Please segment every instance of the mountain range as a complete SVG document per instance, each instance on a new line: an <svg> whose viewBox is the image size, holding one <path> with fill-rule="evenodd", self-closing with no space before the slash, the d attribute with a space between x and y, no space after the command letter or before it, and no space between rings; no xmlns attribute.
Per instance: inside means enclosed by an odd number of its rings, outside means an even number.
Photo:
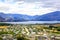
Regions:
<svg viewBox="0 0 60 40"><path fill-rule="evenodd" d="M60 11L57 11L49 13L42 15L38 15L32 16L21 14L6 14L2 12L0 12L0 22L16 22L29 21L60 21Z"/></svg>

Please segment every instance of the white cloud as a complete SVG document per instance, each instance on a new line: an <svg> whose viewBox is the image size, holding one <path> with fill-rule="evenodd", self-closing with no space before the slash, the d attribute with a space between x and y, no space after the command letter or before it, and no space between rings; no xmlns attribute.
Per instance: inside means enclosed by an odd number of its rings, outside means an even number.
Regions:
<svg viewBox="0 0 60 40"><path fill-rule="evenodd" d="M14 4L7 2L2 3L4 2L0 2L0 12L9 13L17 13L21 14L34 15L40 15L45 14L51 12L56 11L56 8L54 7L50 7L46 8L42 7L46 5L45 4L41 2L28 3L23 1L19 1L21 2L12 3Z"/></svg>
<svg viewBox="0 0 60 40"><path fill-rule="evenodd" d="M44 0L46 1L42 0L40 1L44 3L42 4L46 4L42 7L47 7L45 8L49 7L52 7L57 8L58 12L60 9L60 0Z"/></svg>

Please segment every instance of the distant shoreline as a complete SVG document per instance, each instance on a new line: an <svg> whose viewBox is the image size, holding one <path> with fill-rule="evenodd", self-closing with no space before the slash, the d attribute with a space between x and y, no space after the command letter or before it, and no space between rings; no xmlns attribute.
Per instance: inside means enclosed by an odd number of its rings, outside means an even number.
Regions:
<svg viewBox="0 0 60 40"><path fill-rule="evenodd" d="M15 24L60 24L60 21L25 21L23 22L0 22L0 23L4 23Z"/></svg>

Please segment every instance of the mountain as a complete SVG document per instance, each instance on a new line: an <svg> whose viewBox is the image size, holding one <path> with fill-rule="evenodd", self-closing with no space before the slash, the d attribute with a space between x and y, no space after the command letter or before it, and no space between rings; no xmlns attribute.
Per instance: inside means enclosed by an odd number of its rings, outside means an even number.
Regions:
<svg viewBox="0 0 60 40"><path fill-rule="evenodd" d="M35 18L39 21L60 21L60 11L57 11L49 13L39 16L38 16Z"/></svg>
<svg viewBox="0 0 60 40"><path fill-rule="evenodd" d="M1 11L0 16L0 22L4 22L5 20L4 16L3 18L4 15Z"/></svg>
<svg viewBox="0 0 60 40"><path fill-rule="evenodd" d="M56 11L54 12L49 13L42 15L38 15L32 16L21 14L7 14L0 12L0 22L16 22L29 21L60 21L60 11Z"/></svg>
<svg viewBox="0 0 60 40"><path fill-rule="evenodd" d="M8 14L0 13L0 15L3 19L4 17L5 22L19 22L24 21L28 21L32 20L32 16L25 15L21 14ZM1 20L1 19L0 18L0 20ZM3 22L4 22L4 21L3 20Z"/></svg>
<svg viewBox="0 0 60 40"><path fill-rule="evenodd" d="M4 22L6 20L0 16L0 22Z"/></svg>
<svg viewBox="0 0 60 40"><path fill-rule="evenodd" d="M31 16L20 14L6 14L9 15L11 19L15 22L23 21L27 21L31 20Z"/></svg>

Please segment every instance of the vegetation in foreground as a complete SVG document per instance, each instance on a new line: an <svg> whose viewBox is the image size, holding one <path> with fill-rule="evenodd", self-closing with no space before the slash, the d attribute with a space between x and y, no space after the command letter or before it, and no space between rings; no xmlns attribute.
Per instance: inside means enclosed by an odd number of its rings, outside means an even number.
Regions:
<svg viewBox="0 0 60 40"><path fill-rule="evenodd" d="M53 40L52 39L56 40L60 40L60 25L55 25L57 24L53 25L46 25L34 24L28 24L30 25L24 24L22 24L18 25L20 24L12 25L8 24L10 25L6 24L8 25L2 25L4 24L0 25L0 40L37 40L41 39L42 40L47 40L45 39L49 40Z"/></svg>

